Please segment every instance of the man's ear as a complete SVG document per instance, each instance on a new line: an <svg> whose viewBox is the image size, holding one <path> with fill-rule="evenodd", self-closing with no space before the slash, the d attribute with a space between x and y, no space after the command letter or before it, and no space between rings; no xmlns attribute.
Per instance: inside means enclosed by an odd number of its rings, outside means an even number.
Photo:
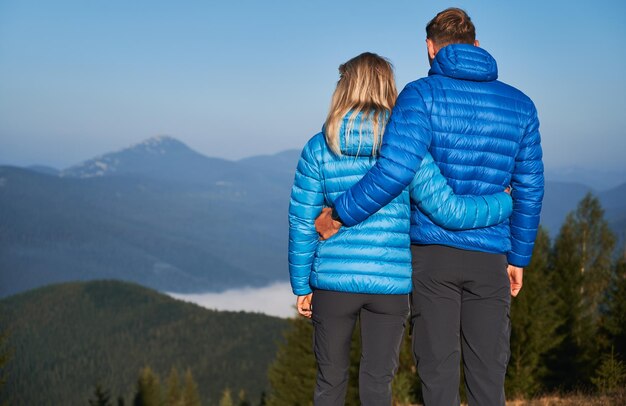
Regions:
<svg viewBox="0 0 626 406"><path fill-rule="evenodd" d="M435 56L437 52L435 45L433 41L429 39L426 39L428 54L430 60L434 60Z"/></svg>
<svg viewBox="0 0 626 406"><path fill-rule="evenodd" d="M475 40L474 42L474 46L479 47L480 47L480 43L479 40Z"/></svg>

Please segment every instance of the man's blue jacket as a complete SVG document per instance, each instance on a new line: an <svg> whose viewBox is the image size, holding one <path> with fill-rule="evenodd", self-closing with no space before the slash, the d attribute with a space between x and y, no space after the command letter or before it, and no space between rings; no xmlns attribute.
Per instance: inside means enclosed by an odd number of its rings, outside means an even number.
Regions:
<svg viewBox="0 0 626 406"><path fill-rule="evenodd" d="M537 113L533 102L520 91L497 80L497 65L493 57L481 48L465 44L452 44L443 48L437 53L427 77L408 84L399 96L386 129L378 162L360 181L335 200L334 205L345 226L353 226L363 221L398 196L411 182L425 155L430 152L455 193L461 195L482 195L495 193L510 185L512 189L513 211L510 221L487 228L458 231L445 229L437 225L414 203L411 209L411 242L417 244L437 244L475 251L507 254L509 264L522 267L529 264L538 227L544 188L542 154Z"/></svg>

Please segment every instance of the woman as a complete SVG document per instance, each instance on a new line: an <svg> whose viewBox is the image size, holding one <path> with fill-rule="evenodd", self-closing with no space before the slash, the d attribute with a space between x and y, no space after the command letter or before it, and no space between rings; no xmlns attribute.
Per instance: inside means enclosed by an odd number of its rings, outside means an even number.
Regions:
<svg viewBox="0 0 626 406"><path fill-rule="evenodd" d="M347 386L351 337L357 318L360 318L362 349L359 378L360 401L364 405L391 405L391 382L398 366L399 349L409 308L408 295L411 289L410 218L410 198L419 203L420 209L436 223L451 229L486 227L504 221L511 214L512 202L505 192L489 196L455 196L430 155L425 157L410 188L389 204L360 224L349 228L343 227L334 237L320 242L314 226L315 219L325 207L332 207L333 201L362 177L375 162L386 124L397 95L391 63L375 54L364 53L339 66L340 78L332 98L330 110L323 131L311 138L304 148L296 172L289 209L290 234L289 251L290 280L300 315L312 318L314 327L314 350L318 366L317 380L314 398L314 405L343 405Z"/></svg>

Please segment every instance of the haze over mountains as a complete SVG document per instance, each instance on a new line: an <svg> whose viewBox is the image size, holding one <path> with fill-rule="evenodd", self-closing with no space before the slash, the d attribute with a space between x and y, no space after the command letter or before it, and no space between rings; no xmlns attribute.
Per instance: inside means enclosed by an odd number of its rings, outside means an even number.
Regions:
<svg viewBox="0 0 626 406"><path fill-rule="evenodd" d="M287 279L287 208L290 189L299 152L294 150L235 161L204 156L174 138L161 136L152 138L123 150L105 154L60 171L48 167L34 166L27 168L0 166L0 297L54 282L111 278L131 281L163 291L185 293L222 290L246 286L260 286ZM547 181L542 222L554 237L566 215L592 187L581 183ZM617 187L598 193L611 226L623 238L626 227L626 182Z"/></svg>
<svg viewBox="0 0 626 406"><path fill-rule="evenodd" d="M264 165L264 158L235 162L202 156L173 138L158 136L127 149L97 157L53 175L16 167L0 166L0 238L3 242L0 252L0 294L5 295L59 281L113 278L134 281L157 289L179 292L216 291L243 285L259 286L284 278L287 272L286 262L287 226L286 212L293 166L285 166L283 174L280 165ZM287 153L275 156L278 162L285 160ZM291 162L298 161L295 153Z"/></svg>

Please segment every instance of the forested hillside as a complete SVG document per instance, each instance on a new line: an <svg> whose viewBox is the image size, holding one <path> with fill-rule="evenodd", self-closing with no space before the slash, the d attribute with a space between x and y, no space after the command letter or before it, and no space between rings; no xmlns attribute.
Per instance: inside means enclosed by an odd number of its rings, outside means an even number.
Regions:
<svg viewBox="0 0 626 406"><path fill-rule="evenodd" d="M258 314L213 311L180 301L137 285L113 281L96 281L85 283L70 283L50 286L10 297L0 301L0 326L8 335L5 347L10 354L5 373L7 380L0 393L0 405L4 400L10 405L83 405L91 397L96 383L110 391L114 400L121 394L130 405L140 370L147 366L164 379L174 367L183 374L189 368L198 386L203 405L217 404L225 387L236 393L243 389L255 403L267 388L266 370L282 337L281 332L286 326L285 320Z"/></svg>

